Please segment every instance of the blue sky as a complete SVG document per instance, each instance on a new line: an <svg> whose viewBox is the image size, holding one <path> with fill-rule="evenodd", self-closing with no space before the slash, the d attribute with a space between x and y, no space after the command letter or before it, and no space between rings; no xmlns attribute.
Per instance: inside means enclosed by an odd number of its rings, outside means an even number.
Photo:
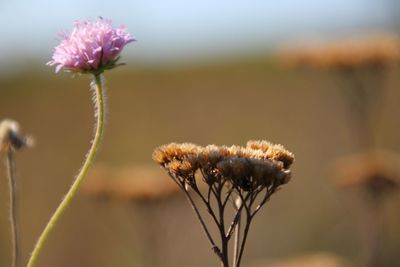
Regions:
<svg viewBox="0 0 400 267"><path fill-rule="evenodd" d="M1 25L0 54L0 66L10 63L10 58L18 54L26 58L45 60L50 57L53 47L57 44L56 33L72 27L72 22L76 19L94 18L100 15L113 20L115 24L123 23L128 26L129 31L140 41L129 46L124 53L134 58L139 62L192 61L210 58L256 53L276 47L283 43L300 38L327 36L338 34L350 34L368 29L377 31L392 23L391 10L385 1L367 0L280 0L276 1L260 0L203 0L199 1L181 0L143 0L139 1L107 0L73 0L65 1L43 0L0 0L0 21Z"/></svg>

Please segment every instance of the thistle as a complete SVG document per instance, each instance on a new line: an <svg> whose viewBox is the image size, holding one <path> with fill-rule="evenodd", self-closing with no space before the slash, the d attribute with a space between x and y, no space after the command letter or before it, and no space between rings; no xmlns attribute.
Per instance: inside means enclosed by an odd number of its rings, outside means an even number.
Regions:
<svg viewBox="0 0 400 267"><path fill-rule="evenodd" d="M111 21L101 17L96 21L89 20L84 22L76 21L73 29L71 33L63 33L59 35L64 39L55 49L52 59L47 65L57 65L56 73L63 69L70 72L91 74L93 78L91 85L94 95L95 116L96 120L95 134L91 142L91 146L82 167L79 172L68 192L52 216L38 240L32 253L27 266L33 267L44 244L49 234L71 201L85 177L90 165L93 161L100 144L102 138L104 126L104 112L105 108L103 79L102 74L105 70L114 68L120 65L119 60L119 56L124 46L136 40L126 31L126 26L113 27Z"/></svg>
<svg viewBox="0 0 400 267"><path fill-rule="evenodd" d="M10 223L12 239L12 267L16 267L20 266L20 255L19 232L17 210L17 190L16 171L15 152L20 149L24 147L31 146L32 142L32 139L22 136L20 132L20 127L18 123L12 120L6 119L0 122L0 153L5 153L7 156L7 160L6 160L10 199Z"/></svg>
<svg viewBox="0 0 400 267"><path fill-rule="evenodd" d="M188 143L179 144L173 143L159 147L153 152L153 160L162 166L173 180L184 193L193 209L210 244L213 251L219 259L221 266L226 267L230 266L228 249L230 239L234 236L232 267L240 267L250 226L253 219L260 209L281 186L289 182L291 175L289 168L294 160L294 155L279 145L275 145L265 141L249 141L246 147L234 146L229 147L211 145L203 147ZM218 245L201 213L193 195L197 195L217 228L220 241ZM227 218L227 211L230 205L234 213L233 217ZM199 188L201 183L206 185L205 192ZM242 231L242 216L244 225Z"/></svg>

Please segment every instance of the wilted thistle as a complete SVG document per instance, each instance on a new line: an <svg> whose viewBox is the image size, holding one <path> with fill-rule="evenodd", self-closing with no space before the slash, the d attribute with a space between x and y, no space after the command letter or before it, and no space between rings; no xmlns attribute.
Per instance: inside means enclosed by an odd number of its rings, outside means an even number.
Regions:
<svg viewBox="0 0 400 267"><path fill-rule="evenodd" d="M371 121L373 112L379 109L379 105L384 94L384 86L389 70L393 69L398 66L400 59L400 41L398 37L387 34L381 34L362 37L338 40L327 43L310 44L306 47L294 49L290 49L282 55L284 63L291 68L305 68L329 72L336 77L337 86L343 96L348 111L352 120L352 126L355 132L355 139L359 146L364 149L369 147L373 141L372 123Z"/></svg>
<svg viewBox="0 0 400 267"><path fill-rule="evenodd" d="M290 180L291 173L289 169L294 160L294 155L279 145L275 145L265 141L249 141L246 147L234 146L229 147L211 145L204 147L189 143L178 144L173 143L159 147L153 152L153 160L161 165L184 193L196 214L199 221L215 254L223 267L229 267L228 246L230 241L234 235L234 241L232 267L239 267L241 262L251 222L261 208L279 188ZM194 199L193 194L198 196L208 212L217 228L219 233L220 245L217 244L204 220ZM227 205L231 205L234 212L233 218L227 218ZM205 183L207 192L201 192L199 183ZM241 225L242 217L244 217L244 226L243 231ZM201 181L196 177L201 175Z"/></svg>
<svg viewBox="0 0 400 267"><path fill-rule="evenodd" d="M368 258L365 265L369 267L378 267L383 265L382 249L384 238L385 227L382 218L382 202L392 193L400 191L400 169L397 167L400 166L400 156L396 154L385 151L378 151L374 150L345 157L337 160L334 166L335 181L338 186L343 188L354 189L361 195L363 202L362 211L366 219L362 221L365 225L365 237L367 241L368 251Z"/></svg>
<svg viewBox="0 0 400 267"><path fill-rule="evenodd" d="M106 70L114 68L120 65L118 62L121 53L124 46L135 40L126 30L126 26L113 27L111 21L103 18L99 17L97 21L88 20L83 22L79 21L75 21L73 32L60 34L63 40L55 49L52 60L47 63L49 66L56 65L56 73L63 69L70 72L79 73L86 73L93 76L93 81L91 85L94 94L93 98L95 107L95 115L96 119L95 134L91 142L91 146L82 167L79 172L68 192L53 215L40 236L31 255L27 266L30 267L34 266L41 249L50 232L70 202L80 186L95 156L100 144L102 138L104 126L104 112L105 108L104 89L102 73Z"/></svg>
<svg viewBox="0 0 400 267"><path fill-rule="evenodd" d="M23 136L20 131L20 127L18 123L12 120L6 119L0 122L0 154L4 153L7 155L7 159L6 163L7 167L7 172L9 188L10 200L10 221L12 240L12 267L16 267L20 266L20 255L19 232L17 210L17 190L16 171L15 152L23 147L27 147L32 145L32 139L28 137Z"/></svg>

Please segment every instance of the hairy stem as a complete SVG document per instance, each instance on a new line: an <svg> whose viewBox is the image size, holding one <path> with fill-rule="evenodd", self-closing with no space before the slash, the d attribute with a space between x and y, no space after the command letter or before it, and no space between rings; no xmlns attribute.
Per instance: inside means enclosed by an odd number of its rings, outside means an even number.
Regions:
<svg viewBox="0 0 400 267"><path fill-rule="evenodd" d="M16 175L15 156L14 152L12 148L10 148L7 154L7 170L9 186L10 202L10 221L12 241L12 267L17 267L21 264L19 264L20 253L19 234L17 215L17 200L16 196L17 192L16 185Z"/></svg>
<svg viewBox="0 0 400 267"><path fill-rule="evenodd" d="M95 134L85 161L68 192L52 216L39 238L35 246L27 265L27 267L31 267L35 266L38 256L44 244L53 228L64 212L81 185L88 171L89 167L93 161L100 144L102 138L104 126L104 112L105 108L104 95L104 91L101 74L95 74L94 77L93 86L94 92L95 112L95 116L97 120Z"/></svg>

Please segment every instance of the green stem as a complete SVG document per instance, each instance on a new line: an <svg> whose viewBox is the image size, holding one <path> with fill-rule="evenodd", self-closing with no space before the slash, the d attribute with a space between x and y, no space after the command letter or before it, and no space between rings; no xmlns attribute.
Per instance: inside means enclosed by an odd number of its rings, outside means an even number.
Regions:
<svg viewBox="0 0 400 267"><path fill-rule="evenodd" d="M97 151L102 138L104 126L104 95L102 83L102 79L101 74L95 74L94 77L93 87L95 96L95 108L96 110L95 115L97 119L95 135L93 139L91 147L88 153L85 161L80 171L68 192L54 213L40 236L37 242L29 260L27 267L31 267L35 266L38 256L45 242L53 228L64 212L81 185L83 180L86 175L90 165L93 161Z"/></svg>
<svg viewBox="0 0 400 267"><path fill-rule="evenodd" d="M12 240L12 267L18 267L19 265L20 250L19 241L19 232L17 220L17 215L16 210L17 212L16 191L16 177L15 156L13 148L9 148L7 155L7 167L9 184L10 198L10 221Z"/></svg>

